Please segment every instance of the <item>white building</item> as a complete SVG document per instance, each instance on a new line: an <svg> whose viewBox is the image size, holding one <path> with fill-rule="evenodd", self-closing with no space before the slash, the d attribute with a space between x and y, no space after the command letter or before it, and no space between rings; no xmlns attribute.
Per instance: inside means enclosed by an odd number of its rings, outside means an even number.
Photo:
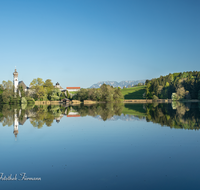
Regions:
<svg viewBox="0 0 200 190"><path fill-rule="evenodd" d="M80 87L66 87L66 88L68 92L79 91L80 89Z"/></svg>
<svg viewBox="0 0 200 190"><path fill-rule="evenodd" d="M61 85L57 82L55 86L53 87L60 89L61 91L65 90L60 86Z"/></svg>

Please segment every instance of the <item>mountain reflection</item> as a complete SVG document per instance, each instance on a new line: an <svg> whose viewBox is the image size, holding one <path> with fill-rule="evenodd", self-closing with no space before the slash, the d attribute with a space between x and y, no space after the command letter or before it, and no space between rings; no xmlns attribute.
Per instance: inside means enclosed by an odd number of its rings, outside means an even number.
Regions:
<svg viewBox="0 0 200 190"><path fill-rule="evenodd" d="M162 126L168 126L172 128L187 129L193 129L198 130L200 127L200 103L188 103L174 102L171 104L160 104L156 103L152 104L119 104L121 103L111 104L113 103L107 104L82 105L74 106L54 105L42 106L29 106L31 107L21 106L22 107L16 106L4 105L0 106L0 121L3 126L13 126L13 132L16 138L18 134L18 125L24 125L28 119L33 127L40 129L45 125L50 127L54 121L58 122L64 117L78 117L91 116L104 121L109 120L113 121L118 120L130 121L135 120L143 120L149 122L158 123Z"/></svg>

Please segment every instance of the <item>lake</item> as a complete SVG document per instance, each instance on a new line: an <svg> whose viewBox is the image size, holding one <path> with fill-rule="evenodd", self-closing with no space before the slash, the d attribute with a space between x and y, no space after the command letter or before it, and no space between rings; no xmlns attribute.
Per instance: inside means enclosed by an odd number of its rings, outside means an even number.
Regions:
<svg viewBox="0 0 200 190"><path fill-rule="evenodd" d="M200 103L186 103L174 102L171 104L110 104L70 106L30 106L22 105L21 107L17 106L0 105L0 146L1 150L0 177L0 185L1 189L62 189L77 190L84 189L90 190L133 189L160 189L200 189L200 129Z"/></svg>

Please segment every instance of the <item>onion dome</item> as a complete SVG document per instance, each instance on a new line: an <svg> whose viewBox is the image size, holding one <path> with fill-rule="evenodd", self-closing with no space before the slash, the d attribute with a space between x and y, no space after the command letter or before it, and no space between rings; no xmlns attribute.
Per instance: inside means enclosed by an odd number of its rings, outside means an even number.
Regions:
<svg viewBox="0 0 200 190"><path fill-rule="evenodd" d="M16 130L13 132L15 136L16 138L18 134L18 130Z"/></svg>
<svg viewBox="0 0 200 190"><path fill-rule="evenodd" d="M16 69L15 70L14 74L13 72L14 77L18 77L18 73Z"/></svg>

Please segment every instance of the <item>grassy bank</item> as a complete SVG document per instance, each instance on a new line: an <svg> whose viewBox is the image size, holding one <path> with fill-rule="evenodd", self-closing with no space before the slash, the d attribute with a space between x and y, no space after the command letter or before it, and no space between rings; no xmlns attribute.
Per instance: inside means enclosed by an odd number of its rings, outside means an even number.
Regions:
<svg viewBox="0 0 200 190"><path fill-rule="evenodd" d="M146 99L142 97L144 96L143 95L145 92L146 86L137 86L135 87L128 88L122 89L121 90L122 94L124 95L124 99Z"/></svg>
<svg viewBox="0 0 200 190"><path fill-rule="evenodd" d="M124 109L123 107L122 113L126 115L126 114L130 115L139 116L145 117L146 116L146 112L144 108L143 109L143 104L124 104Z"/></svg>

